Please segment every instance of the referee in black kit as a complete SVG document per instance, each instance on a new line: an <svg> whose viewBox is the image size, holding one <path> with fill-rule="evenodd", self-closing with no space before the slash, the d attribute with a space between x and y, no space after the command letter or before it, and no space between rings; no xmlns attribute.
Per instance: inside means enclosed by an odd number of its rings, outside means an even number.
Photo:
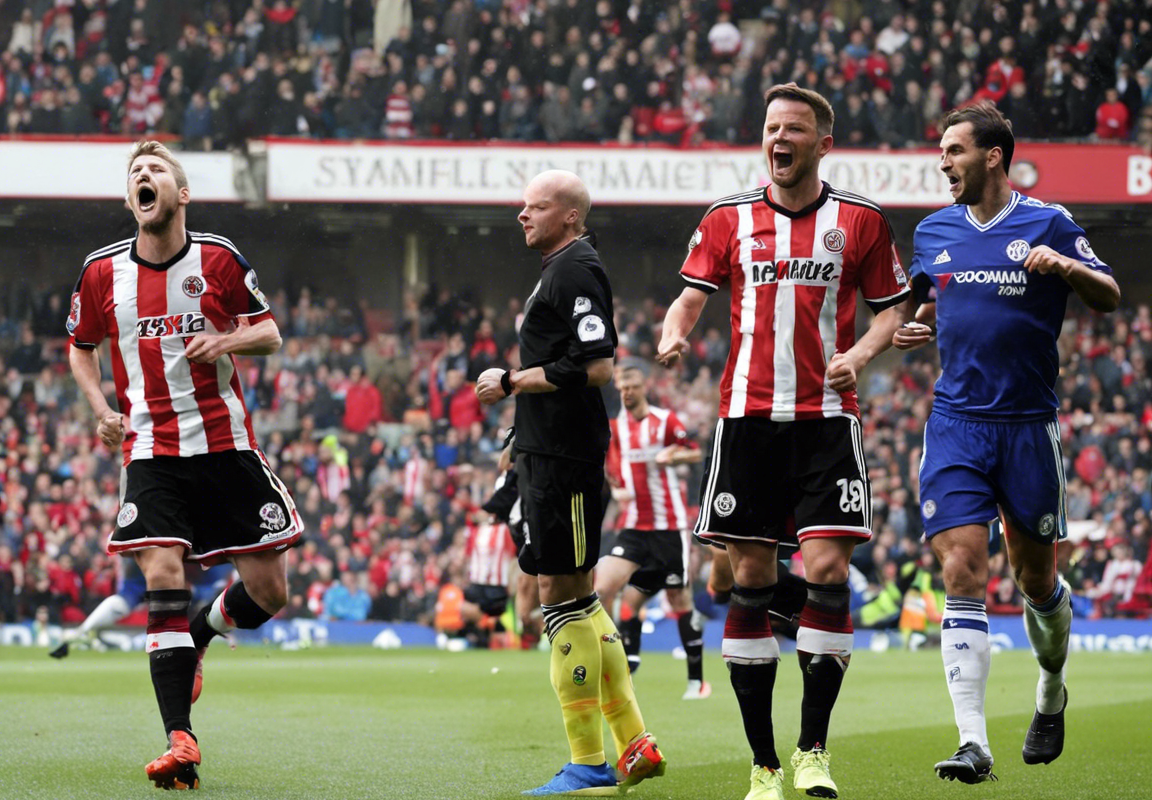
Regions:
<svg viewBox="0 0 1152 800"><path fill-rule="evenodd" d="M588 190L576 174L552 169L533 178L524 190L524 207L519 215L528 247L542 252L542 276L527 302L519 334L521 370L487 369L477 381L476 395L486 406L516 394L514 449L526 538L519 559L523 572L538 576L545 630L551 644L551 682L559 698L572 758L549 782L525 793L537 797L634 783L663 773L667 765L653 738L645 730L628 675L626 656L611 617L601 606L593 589L593 569L598 558L603 507L600 499L610 430L600 388L611 381L616 343L611 288L598 255L586 235L585 222L590 206ZM602 718L608 722L619 757L615 774L605 759Z"/></svg>

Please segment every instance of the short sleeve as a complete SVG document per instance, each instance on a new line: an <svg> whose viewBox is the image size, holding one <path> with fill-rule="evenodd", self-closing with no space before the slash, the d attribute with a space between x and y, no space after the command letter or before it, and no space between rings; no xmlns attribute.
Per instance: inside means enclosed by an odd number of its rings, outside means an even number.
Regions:
<svg viewBox="0 0 1152 800"><path fill-rule="evenodd" d="M82 269L71 297L69 313L65 325L71 345L81 349L92 350L102 342L108 332L104 309L105 302L104 271L97 262L93 264L86 264Z"/></svg>
<svg viewBox="0 0 1152 800"><path fill-rule="evenodd" d="M1113 269L1097 257L1090 244L1085 232L1062 206L1053 206L1061 212L1053 215L1049 231L1049 246L1058 253L1083 263L1093 270L1111 275Z"/></svg>
<svg viewBox="0 0 1152 800"><path fill-rule="evenodd" d="M716 291L729 280L731 269L730 251L733 238L735 213L730 206L722 206L709 211L689 239L687 257L680 271L683 280L690 286L710 294Z"/></svg>
<svg viewBox="0 0 1152 800"><path fill-rule="evenodd" d="M583 264L578 261L556 276L550 285L549 302L558 315L567 322L574 338L566 353L574 364L583 364L594 359L613 357L618 339L613 320L611 296L606 287L595 275L590 265Z"/></svg>
<svg viewBox="0 0 1152 800"><path fill-rule="evenodd" d="M917 304L936 302L936 292L935 285L925 269L924 239L920 226L917 226L913 239L913 255L909 271L914 299Z"/></svg>
<svg viewBox="0 0 1152 800"><path fill-rule="evenodd" d="M877 313L902 301L909 291L909 280L899 259L888 222L882 213L867 208L861 215L857 233L857 247L858 261L856 265L859 285L864 298L873 312Z"/></svg>
<svg viewBox="0 0 1152 800"><path fill-rule="evenodd" d="M271 317L271 309L266 297L260 289L257 274L242 255L236 251L230 251L237 268L229 271L232 284L226 294L228 303L226 312L236 317L245 317L254 323Z"/></svg>

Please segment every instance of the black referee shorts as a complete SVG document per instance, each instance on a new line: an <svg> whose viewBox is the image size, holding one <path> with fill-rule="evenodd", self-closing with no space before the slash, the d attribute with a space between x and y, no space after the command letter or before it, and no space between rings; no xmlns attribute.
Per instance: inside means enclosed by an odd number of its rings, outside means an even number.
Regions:
<svg viewBox="0 0 1152 800"><path fill-rule="evenodd" d="M592 570L598 560L601 527L604 511L601 493L604 481L603 467L583 462L528 453L518 455L516 466L526 541L519 555L519 564L522 571L531 575L569 575Z"/></svg>

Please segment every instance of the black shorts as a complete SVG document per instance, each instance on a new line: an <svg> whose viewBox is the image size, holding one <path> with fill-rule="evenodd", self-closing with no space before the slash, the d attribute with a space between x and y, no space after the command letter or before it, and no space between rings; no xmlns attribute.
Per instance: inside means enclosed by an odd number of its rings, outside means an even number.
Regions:
<svg viewBox="0 0 1152 800"><path fill-rule="evenodd" d="M756 417L719 419L701 493L700 514L694 531L701 542L756 541L792 544L813 537L852 537L865 540L871 537L872 508L859 419L846 416L823 419L778 422Z"/></svg>
<svg viewBox="0 0 1152 800"><path fill-rule="evenodd" d="M629 584L644 593L651 595L667 588L683 588L686 584L686 568L688 540L688 534L673 530L643 530L625 529L620 531L607 555L625 559L639 565L639 569L629 578Z"/></svg>
<svg viewBox="0 0 1152 800"><path fill-rule="evenodd" d="M472 584L465 589L463 595L465 601L477 605L483 613L490 616L499 617L507 610L509 595L506 587L493 585L484 585Z"/></svg>
<svg viewBox="0 0 1152 800"><path fill-rule="evenodd" d="M256 451L230 451L185 457L166 456L132 461L127 467L117 527L108 544L108 553L120 553L158 546L184 546L187 559L208 564L220 563L230 556L272 549L281 550L298 543L305 527L285 486L272 472L262 454Z"/></svg>
<svg viewBox="0 0 1152 800"><path fill-rule="evenodd" d="M569 575L592 570L598 560L601 526L604 510L601 493L604 482L603 467L567 459L544 456L532 453L521 453L517 459L516 469L521 500L525 543L519 555L519 566L528 575Z"/></svg>

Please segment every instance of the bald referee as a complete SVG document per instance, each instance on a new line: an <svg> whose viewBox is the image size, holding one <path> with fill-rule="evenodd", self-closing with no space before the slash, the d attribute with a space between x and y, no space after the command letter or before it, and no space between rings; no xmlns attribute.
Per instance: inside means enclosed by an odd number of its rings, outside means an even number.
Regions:
<svg viewBox="0 0 1152 800"><path fill-rule="evenodd" d="M576 174L552 169L533 178L524 190L524 207L519 216L528 246L542 254L542 276L527 302L519 335L521 370L488 369L479 378L475 392L482 403L491 405L510 395L516 395L515 451L526 538L519 560L523 572L538 576L545 630L552 647L551 683L559 699L572 758L549 782L523 793L532 796L593 793L597 789L630 785L663 773L667 765L651 734L647 733L631 686L626 658L617 630L593 590L593 569L598 558L603 507L600 500L610 428L599 388L611 381L617 337L612 318L612 291L598 255L586 235L585 222L590 206L588 190ZM606 761L601 718L608 722L619 756L615 773Z"/></svg>

